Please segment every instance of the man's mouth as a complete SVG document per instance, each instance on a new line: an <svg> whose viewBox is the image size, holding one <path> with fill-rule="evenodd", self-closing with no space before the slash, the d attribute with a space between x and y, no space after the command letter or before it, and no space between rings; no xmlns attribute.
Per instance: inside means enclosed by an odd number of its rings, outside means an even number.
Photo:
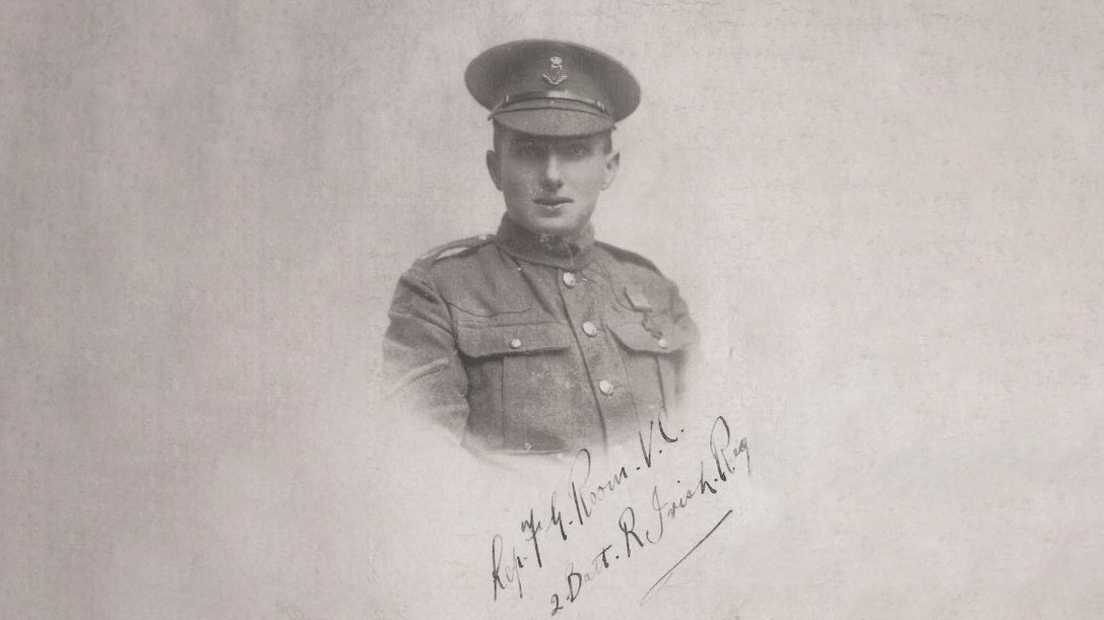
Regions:
<svg viewBox="0 0 1104 620"><path fill-rule="evenodd" d="M571 199L563 197L539 197L532 200L536 203L546 207L556 207L562 204L572 202Z"/></svg>

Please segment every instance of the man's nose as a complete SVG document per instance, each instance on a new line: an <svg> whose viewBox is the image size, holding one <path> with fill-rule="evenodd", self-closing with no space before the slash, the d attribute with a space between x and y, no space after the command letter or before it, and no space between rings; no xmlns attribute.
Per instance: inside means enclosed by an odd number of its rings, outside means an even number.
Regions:
<svg viewBox="0 0 1104 620"><path fill-rule="evenodd" d="M545 159L540 179L542 186L554 190L559 189L563 184L561 159L555 154L549 154Z"/></svg>

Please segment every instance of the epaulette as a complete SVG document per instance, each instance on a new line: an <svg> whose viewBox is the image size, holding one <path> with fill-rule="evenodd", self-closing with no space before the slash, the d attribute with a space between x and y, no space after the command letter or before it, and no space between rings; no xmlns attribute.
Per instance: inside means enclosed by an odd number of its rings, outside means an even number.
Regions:
<svg viewBox="0 0 1104 620"><path fill-rule="evenodd" d="M638 264L648 268L658 273L661 273L656 265L646 258L634 252L617 247L604 242L595 241L595 245L599 246L608 251L617 258Z"/></svg>
<svg viewBox="0 0 1104 620"><path fill-rule="evenodd" d="M458 240L438 246L427 252L418 258L415 263L416 265L427 266L441 259L459 255L467 251L475 249L493 241L495 237L493 234L484 234Z"/></svg>

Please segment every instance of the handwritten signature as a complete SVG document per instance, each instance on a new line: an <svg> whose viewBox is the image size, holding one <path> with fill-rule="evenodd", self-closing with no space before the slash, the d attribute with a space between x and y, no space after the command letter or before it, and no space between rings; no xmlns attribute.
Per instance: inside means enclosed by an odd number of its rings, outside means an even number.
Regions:
<svg viewBox="0 0 1104 620"><path fill-rule="evenodd" d="M572 561L566 564L563 590L553 593L549 600L554 615L579 598L584 586L619 563L630 559L646 547L660 544L671 521L694 505L696 498L718 494L720 488L742 469L750 477L752 472L750 451L746 437L735 438L725 417L717 415L710 430L708 444L708 456L699 460L697 470L686 485L679 479L675 491L655 483L651 488L650 510L639 511L631 505L625 505L615 518L619 538L602 546L580 569ZM640 465L622 464L613 468L612 474L595 482L590 481L594 473L591 453L584 449L577 453L567 479L567 501L560 505L558 493L551 491L546 519L538 519L538 509L531 507L520 528L528 547L520 555L512 545L507 558L505 541L500 534L492 538L492 565L493 599L499 601L499 593L516 586L518 598L524 598L521 577L523 570L540 570L546 565L542 550L543 534L556 532L560 541L566 543L572 533L595 519L597 507L618 497L618 490L630 481L630 472L653 468L653 446L678 443L679 437L669 435L661 423L653 422L646 434L640 434ZM731 508L695 546L656 581L641 600L641 604L667 583L675 569L702 545L732 513Z"/></svg>

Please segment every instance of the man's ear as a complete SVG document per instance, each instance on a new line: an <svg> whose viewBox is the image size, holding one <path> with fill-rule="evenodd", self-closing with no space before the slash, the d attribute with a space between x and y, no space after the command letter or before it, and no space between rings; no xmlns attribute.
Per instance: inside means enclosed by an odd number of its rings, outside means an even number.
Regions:
<svg viewBox="0 0 1104 620"><path fill-rule="evenodd" d="M490 176L496 188L500 191L503 191L500 183L499 164L499 156L497 152L493 150L488 150L486 153L486 165Z"/></svg>
<svg viewBox="0 0 1104 620"><path fill-rule="evenodd" d="M620 155L619 151L613 151L606 156L605 169L605 175L602 186L603 190L608 189L613 183L619 170L620 159Z"/></svg>

